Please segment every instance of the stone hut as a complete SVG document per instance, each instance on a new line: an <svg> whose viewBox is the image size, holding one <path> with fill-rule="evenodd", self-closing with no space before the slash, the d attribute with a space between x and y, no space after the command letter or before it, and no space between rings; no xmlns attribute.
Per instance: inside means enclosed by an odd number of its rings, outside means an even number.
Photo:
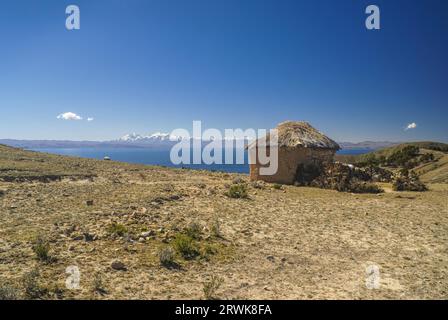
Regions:
<svg viewBox="0 0 448 320"><path fill-rule="evenodd" d="M287 121L277 125L278 167L277 172L273 175L264 175L260 174L260 168L270 166L268 165L261 165L257 155L255 161L250 160L250 176L251 180L261 180L272 183L293 184L306 176L310 167L318 167L327 162L332 162L335 152L341 148L338 144L314 128L308 122L301 122ZM260 148L266 147L266 151L260 150L270 156L271 149L270 134L265 137L259 139L248 145L249 155Z"/></svg>

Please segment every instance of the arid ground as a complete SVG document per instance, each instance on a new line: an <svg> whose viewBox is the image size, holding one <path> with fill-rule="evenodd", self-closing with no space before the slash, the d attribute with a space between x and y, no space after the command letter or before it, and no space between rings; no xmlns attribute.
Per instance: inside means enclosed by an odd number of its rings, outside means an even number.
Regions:
<svg viewBox="0 0 448 320"><path fill-rule="evenodd" d="M232 299L448 299L448 184L429 184L429 192L393 192L385 185L386 192L378 195L355 194L312 188L251 183L245 175L156 167L46 155L0 146L0 287L17 298L64 299L202 299L207 298ZM366 268L372 265L379 266L379 287L371 289L366 288ZM66 288L68 266L77 266L80 272L79 289ZM248 199L229 198L226 194L232 184L247 184ZM194 251L188 258L176 249L176 242L180 235L189 237ZM175 254L171 266L163 266L158 255L170 246ZM48 250L39 258L36 243L38 237ZM213 277L221 285L205 293Z"/></svg>

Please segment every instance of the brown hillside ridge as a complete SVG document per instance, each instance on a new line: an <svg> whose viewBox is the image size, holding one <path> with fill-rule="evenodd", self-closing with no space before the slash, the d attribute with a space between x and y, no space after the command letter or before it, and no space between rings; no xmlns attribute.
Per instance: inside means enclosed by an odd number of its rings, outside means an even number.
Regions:
<svg viewBox="0 0 448 320"><path fill-rule="evenodd" d="M203 299L212 297L222 299L448 299L448 285L448 184L428 183L429 192L393 192L389 183L383 186L389 191L381 194L356 194L306 187L286 186L250 181L248 175L156 167L52 155L0 146L0 298L37 299ZM71 266L80 269L79 289L68 289L66 269ZM372 266L379 267L379 289L369 289L365 284Z"/></svg>
<svg viewBox="0 0 448 320"><path fill-rule="evenodd" d="M325 163L332 162L335 152L341 148L338 144L311 126L309 123L301 121L297 122L291 121L285 121L277 126L277 131L278 151L278 170L276 174L272 175L261 175L260 168L265 166L256 159L255 163L250 165L250 178L253 180L262 180L267 182L271 182L287 184L292 184L299 179L305 166L310 164L319 166ZM268 135L255 141L247 147L251 150L258 151L258 148L267 148L267 151L261 150L269 155L272 147L270 133Z"/></svg>

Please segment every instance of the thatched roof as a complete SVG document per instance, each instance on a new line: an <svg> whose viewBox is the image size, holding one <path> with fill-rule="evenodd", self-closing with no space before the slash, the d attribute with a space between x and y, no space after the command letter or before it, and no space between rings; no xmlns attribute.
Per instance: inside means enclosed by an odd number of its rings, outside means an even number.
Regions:
<svg viewBox="0 0 448 320"><path fill-rule="evenodd" d="M334 141L323 134L311 126L309 123L305 122L286 121L281 123L277 126L278 142L278 147L298 148L302 147L307 148L317 148L324 149L339 150L340 146ZM269 132L266 138L261 138L255 141L248 146L250 148L256 145L259 146L270 146L270 136Z"/></svg>

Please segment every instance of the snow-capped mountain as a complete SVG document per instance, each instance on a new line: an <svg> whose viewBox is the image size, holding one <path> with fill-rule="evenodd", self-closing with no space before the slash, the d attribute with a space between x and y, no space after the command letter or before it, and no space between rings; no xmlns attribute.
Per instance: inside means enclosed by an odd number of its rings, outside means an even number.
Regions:
<svg viewBox="0 0 448 320"><path fill-rule="evenodd" d="M151 140L160 141L178 141L182 140L182 138L178 136L170 135L172 134L166 133L157 132L147 137L147 138Z"/></svg>
<svg viewBox="0 0 448 320"><path fill-rule="evenodd" d="M142 135L134 133L128 134L127 134L116 141L122 142L126 142L130 143L134 142L145 143L170 142L169 141L173 142L180 141L182 138L178 136L170 135L172 134L166 133L157 132L150 135Z"/></svg>
<svg viewBox="0 0 448 320"><path fill-rule="evenodd" d="M126 142L130 142L142 140L144 137L140 135L135 133L130 133L132 134L127 134L117 140L119 141Z"/></svg>

